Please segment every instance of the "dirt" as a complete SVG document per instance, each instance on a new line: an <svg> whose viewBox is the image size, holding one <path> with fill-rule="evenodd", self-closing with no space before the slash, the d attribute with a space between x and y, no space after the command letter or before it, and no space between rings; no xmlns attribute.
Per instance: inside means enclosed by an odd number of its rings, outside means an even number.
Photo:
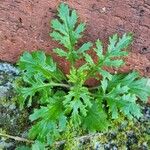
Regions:
<svg viewBox="0 0 150 150"><path fill-rule="evenodd" d="M83 42L90 41L94 41L98 38L104 42L106 47L108 41L108 37L114 33L121 35L126 32L132 32L134 36L134 42L131 48L131 54L126 59L126 65L119 71L123 72L127 72L130 70L138 70L142 75L150 77L150 39L149 41L150 33L150 0L123 0L125 1L117 0L67 0L65 1L72 8L76 9L80 17L80 21L86 22L87 26L84 37L79 44ZM61 59L56 56L52 51L53 47L59 46L57 42L52 41L48 34L51 30L50 25L50 20L56 17L57 7L62 0L1 0L0 3L0 60L11 62L16 62L21 54L26 50L33 51L38 49L42 49L53 56L54 58L59 64L64 71L64 72L68 72L68 63ZM91 80L92 84L95 82Z"/></svg>

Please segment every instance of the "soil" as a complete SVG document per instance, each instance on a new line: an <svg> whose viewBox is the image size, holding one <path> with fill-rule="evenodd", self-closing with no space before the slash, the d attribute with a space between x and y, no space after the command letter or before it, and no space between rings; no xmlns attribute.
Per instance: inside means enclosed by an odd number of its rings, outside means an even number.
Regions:
<svg viewBox="0 0 150 150"><path fill-rule="evenodd" d="M120 71L124 72L128 72L130 70L138 70L142 75L150 77L150 42L149 38L150 34L150 0L123 0L125 1L117 0L66 0L65 3L69 4L70 7L76 9L80 17L80 21L86 22L87 28L83 39L79 42L79 46L83 42L90 41L94 41L98 38L102 40L106 46L108 42L108 37L114 33L121 35L126 32L132 32L134 35L134 42L131 48L131 54L126 59L126 65ZM0 3L0 60L11 62L15 63L24 50L33 51L38 49L42 49L53 56L65 73L67 73L69 69L69 64L63 59L58 58L52 51L53 47L59 46L57 42L52 41L48 33L50 32L50 20L56 17L57 11L57 6L63 1L59 0L5 0L1 0ZM91 80L92 84L95 84L95 82Z"/></svg>

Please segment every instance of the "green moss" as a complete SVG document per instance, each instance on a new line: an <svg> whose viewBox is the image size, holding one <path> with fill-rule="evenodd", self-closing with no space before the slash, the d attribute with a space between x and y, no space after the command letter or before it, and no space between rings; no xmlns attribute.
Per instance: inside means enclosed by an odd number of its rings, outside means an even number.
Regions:
<svg viewBox="0 0 150 150"><path fill-rule="evenodd" d="M8 135L9 134L18 135L24 131L24 128L28 126L28 118L29 114L28 114L27 110L20 111L16 106L16 101L18 100L16 96L14 97L7 99L9 98L1 98L0 103L1 101L1 107L0 107L2 112L3 112L0 119L0 122L2 129L6 131Z"/></svg>

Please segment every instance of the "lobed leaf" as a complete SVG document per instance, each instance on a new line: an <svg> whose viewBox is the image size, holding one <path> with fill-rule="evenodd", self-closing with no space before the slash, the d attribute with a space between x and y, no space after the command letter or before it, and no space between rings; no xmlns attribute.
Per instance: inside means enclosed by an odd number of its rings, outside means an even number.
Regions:
<svg viewBox="0 0 150 150"><path fill-rule="evenodd" d="M94 48L94 50L97 54L97 55L99 58L104 57L103 54L103 49L102 42L98 39L96 42L96 48Z"/></svg>
<svg viewBox="0 0 150 150"><path fill-rule="evenodd" d="M101 82L101 87L99 87L99 91L98 95L101 95L102 101L105 102L103 101L107 102L107 105L109 109L109 113L111 114L113 120L119 117L120 113L122 113L126 116L130 118L136 117L137 118L141 117L141 109L137 102L138 97L139 98L143 101L147 101L149 96L150 96L150 88L146 85L147 81L146 79L139 79L139 77L137 73L135 72L133 72L126 75L114 75L111 80L107 80L105 77Z"/></svg>
<svg viewBox="0 0 150 150"><path fill-rule="evenodd" d="M25 75L30 76L34 76L35 74L39 74L43 76L44 78L48 79L52 79L52 78L57 81L60 81L65 78L62 72L56 67L56 63L54 63L52 58L49 56L47 56L43 53L45 52L39 51L35 51L37 52L32 52L32 54L28 53L30 52L25 52L20 58L19 62L18 63L19 69L23 70Z"/></svg>
<svg viewBox="0 0 150 150"><path fill-rule="evenodd" d="M92 43L90 42L86 43L84 43L77 51L77 53L82 54L86 51L90 49L92 47Z"/></svg>
<svg viewBox="0 0 150 150"><path fill-rule="evenodd" d="M81 52L88 50L92 45L92 44L88 42L88 43L83 45L78 51L75 51L75 45L82 36L82 34L80 34L84 31L85 27L85 24L83 23L79 23L81 24L77 25L77 21L78 17L76 11L74 10L70 10L67 4L62 3L59 7L58 9L58 13L59 19L56 19L52 20L51 26L53 29L54 30L50 35L53 39L60 42L60 43L68 50L63 52L63 50L57 49L53 50L60 56L62 56L64 57L72 63L75 63L73 62L81 57L77 54L83 53Z"/></svg>
<svg viewBox="0 0 150 150"><path fill-rule="evenodd" d="M26 101L28 101L27 104L28 107L30 107L32 103L33 97L34 97L36 93L40 92L40 93L39 97L38 102L45 103L47 102L49 97L51 93L51 86L52 88L51 84L44 83L40 78L40 77L38 74L33 77L35 78L27 77L29 76L24 76L24 81L25 81L30 84L29 85L28 87L22 87L18 89L18 91L20 95L23 99L24 100L20 101L21 108L23 108L24 105Z"/></svg>
<svg viewBox="0 0 150 150"><path fill-rule="evenodd" d="M65 100L63 102L64 108L65 106L65 111L67 114L71 114L71 120L75 126L79 126L81 123L81 117L84 116L84 118L87 114L88 108L90 108L92 105L91 101L91 97L87 88L85 87L75 86L71 88L68 94L68 95L65 96Z"/></svg>
<svg viewBox="0 0 150 150"><path fill-rule="evenodd" d="M61 92L57 92L59 93L54 94L53 99L53 103L51 103L45 107L46 106L43 106L39 109L35 109L33 114L29 117L31 121L33 121L37 120L37 123L33 126L32 127L29 132L29 136L31 139L35 139L36 138L42 142L46 142L49 144L50 144L60 136L60 131L61 133L64 129L65 130L67 119L66 121L66 116L65 116L63 111L62 98L64 97L59 97L64 95L65 94Z"/></svg>
<svg viewBox="0 0 150 150"><path fill-rule="evenodd" d="M104 131L109 129L107 128L111 125L110 124L107 118L107 115L102 107L101 103L93 102L92 106L89 110L87 116L83 118L83 124L84 128L88 129L88 130L93 132L100 131Z"/></svg>

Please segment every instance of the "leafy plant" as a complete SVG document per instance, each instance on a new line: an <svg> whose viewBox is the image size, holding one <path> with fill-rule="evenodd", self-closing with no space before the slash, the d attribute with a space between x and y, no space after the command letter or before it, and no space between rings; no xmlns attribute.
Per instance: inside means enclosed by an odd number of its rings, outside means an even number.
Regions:
<svg viewBox="0 0 150 150"><path fill-rule="evenodd" d="M90 42L85 43L80 47L77 46L78 41L82 36L82 34L85 29L85 24L83 23L78 24L78 17L76 11L69 9L68 5L62 3L58 9L58 19L54 19L51 24L53 31L50 35L53 39L59 42L65 48L55 48L54 51L61 57L63 57L71 63L70 71L68 75L64 75L50 56L41 51L37 51L32 53L26 52L22 55L18 63L18 66L22 72L22 78L25 83L17 88L18 92L21 98L19 102L22 109L25 106L31 107L36 106L36 108L29 118L33 124L33 125L29 132L29 138L40 141L36 143L46 143L46 145L50 145L55 141L59 140L62 134L66 131L68 124L72 124L76 128L81 129L85 132L94 132L107 130L113 119L117 119L121 114L129 118L138 118L142 116L140 106L137 101L141 100L142 102L146 102L150 93L150 87L147 86L147 79L139 76L137 72L133 72L128 74L116 74L114 75L104 69L106 67L113 67L117 68L122 66L124 63L122 57L129 55L126 49L132 42L132 34L124 34L121 38L116 34L109 38L109 43L105 53L103 49L102 43L99 39L93 44ZM98 80L100 80L100 84L96 87L88 87L85 83L90 77L94 77ZM88 51L93 49L98 57L96 63L89 54ZM75 63L80 59L84 59L85 63L79 67L75 67ZM32 146L36 148L36 144Z"/></svg>

